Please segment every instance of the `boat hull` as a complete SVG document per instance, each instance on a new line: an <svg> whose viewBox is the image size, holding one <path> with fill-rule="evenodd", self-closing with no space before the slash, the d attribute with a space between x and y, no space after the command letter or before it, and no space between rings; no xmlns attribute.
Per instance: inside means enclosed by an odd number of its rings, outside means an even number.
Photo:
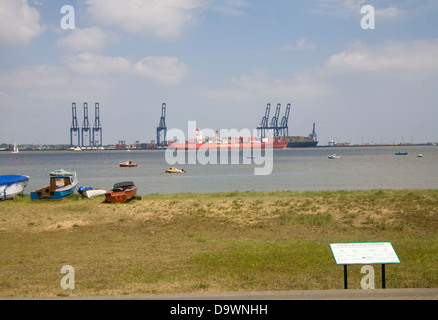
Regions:
<svg viewBox="0 0 438 320"><path fill-rule="evenodd" d="M174 170L169 169L164 172L166 173L171 173L169 174L180 173L185 173L185 171L181 169L182 170L178 169L174 169Z"/></svg>
<svg viewBox="0 0 438 320"><path fill-rule="evenodd" d="M4 176L0 176L0 200L4 200L11 199L16 195L23 194L24 190L27 185L29 180L29 176L9 175Z"/></svg>
<svg viewBox="0 0 438 320"><path fill-rule="evenodd" d="M44 195L39 192L40 191L35 191L31 192L30 197L31 195L31 200L37 200L35 201L42 200L59 200L70 197L74 194L74 186L73 188L66 190L55 191L51 192L49 190L48 194Z"/></svg>
<svg viewBox="0 0 438 320"><path fill-rule="evenodd" d="M296 141L289 141L287 145L287 148L303 148L316 147L319 142L317 141L302 141L304 142Z"/></svg>
<svg viewBox="0 0 438 320"><path fill-rule="evenodd" d="M124 202L130 200L136 196L137 192L137 186L132 186L129 188L127 188L123 190L117 191L113 189L105 193L105 198L107 202L116 203Z"/></svg>
<svg viewBox="0 0 438 320"><path fill-rule="evenodd" d="M176 149L193 150L206 149L225 149L232 150L243 149L247 150L260 148L259 149L271 148L274 149L286 149L288 141L277 139L267 142L254 141L246 142L215 142L217 141L209 142L193 143L185 142L184 144L180 143L174 143L168 146L169 148Z"/></svg>
<svg viewBox="0 0 438 320"><path fill-rule="evenodd" d="M107 191L108 190L98 189L94 189L92 190L88 190L84 192L85 196L90 199L91 198L98 196L105 195Z"/></svg>
<svg viewBox="0 0 438 320"><path fill-rule="evenodd" d="M108 191L107 190L96 188L96 189L89 187L80 187L78 191L79 195L80 194L85 198L91 199L92 198L97 196L106 195L104 194Z"/></svg>

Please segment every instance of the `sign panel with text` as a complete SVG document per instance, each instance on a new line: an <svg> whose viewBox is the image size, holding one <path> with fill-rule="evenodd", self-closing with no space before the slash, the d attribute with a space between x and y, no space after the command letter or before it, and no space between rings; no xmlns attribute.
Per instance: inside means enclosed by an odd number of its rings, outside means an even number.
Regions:
<svg viewBox="0 0 438 320"><path fill-rule="evenodd" d="M337 264L339 265L356 264L380 264L401 263L391 243L387 242L370 242L368 243L334 243L330 244L331 249Z"/></svg>

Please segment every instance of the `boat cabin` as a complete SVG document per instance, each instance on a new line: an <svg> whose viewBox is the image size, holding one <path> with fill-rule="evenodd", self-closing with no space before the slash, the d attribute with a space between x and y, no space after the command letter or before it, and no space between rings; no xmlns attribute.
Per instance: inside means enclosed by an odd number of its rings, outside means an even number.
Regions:
<svg viewBox="0 0 438 320"><path fill-rule="evenodd" d="M37 189L36 192L38 195L39 199L46 198L52 198L56 190L63 188L72 184L72 177L70 176L51 176L50 179L50 184L41 188Z"/></svg>

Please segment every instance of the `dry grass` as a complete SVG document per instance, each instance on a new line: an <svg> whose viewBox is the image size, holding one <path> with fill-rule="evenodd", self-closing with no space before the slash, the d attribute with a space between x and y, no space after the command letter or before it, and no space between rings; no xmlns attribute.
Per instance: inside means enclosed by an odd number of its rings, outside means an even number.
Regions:
<svg viewBox="0 0 438 320"><path fill-rule="evenodd" d="M146 195L141 200L120 204L103 203L103 198L83 199L78 196L56 202L31 202L28 196L0 203L0 297L38 297L213 291L316 289L342 288L342 270L335 263L328 245L333 242L390 241L403 263L387 267L387 287L438 287L438 244L437 240L438 220L438 190L373 190L368 191L309 192L233 192L210 194ZM74 266L76 285L74 290L62 290L60 268L66 264ZM351 267L349 288L360 288L361 271Z"/></svg>

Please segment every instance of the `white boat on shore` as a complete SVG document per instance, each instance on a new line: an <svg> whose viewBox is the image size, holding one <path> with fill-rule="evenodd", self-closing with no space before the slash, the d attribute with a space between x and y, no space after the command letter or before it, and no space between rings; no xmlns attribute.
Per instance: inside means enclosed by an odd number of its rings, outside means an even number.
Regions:
<svg viewBox="0 0 438 320"><path fill-rule="evenodd" d="M342 157L335 154L331 154L333 155L329 155L328 158L331 159L339 159Z"/></svg>
<svg viewBox="0 0 438 320"><path fill-rule="evenodd" d="M27 185L29 180L29 176L15 175L0 175L0 200L13 199L14 195L23 194L24 189Z"/></svg>
<svg viewBox="0 0 438 320"><path fill-rule="evenodd" d="M81 187L78 188L78 193L87 198L90 199L97 196L104 195L108 191L103 189L98 188L86 187L81 186Z"/></svg>

